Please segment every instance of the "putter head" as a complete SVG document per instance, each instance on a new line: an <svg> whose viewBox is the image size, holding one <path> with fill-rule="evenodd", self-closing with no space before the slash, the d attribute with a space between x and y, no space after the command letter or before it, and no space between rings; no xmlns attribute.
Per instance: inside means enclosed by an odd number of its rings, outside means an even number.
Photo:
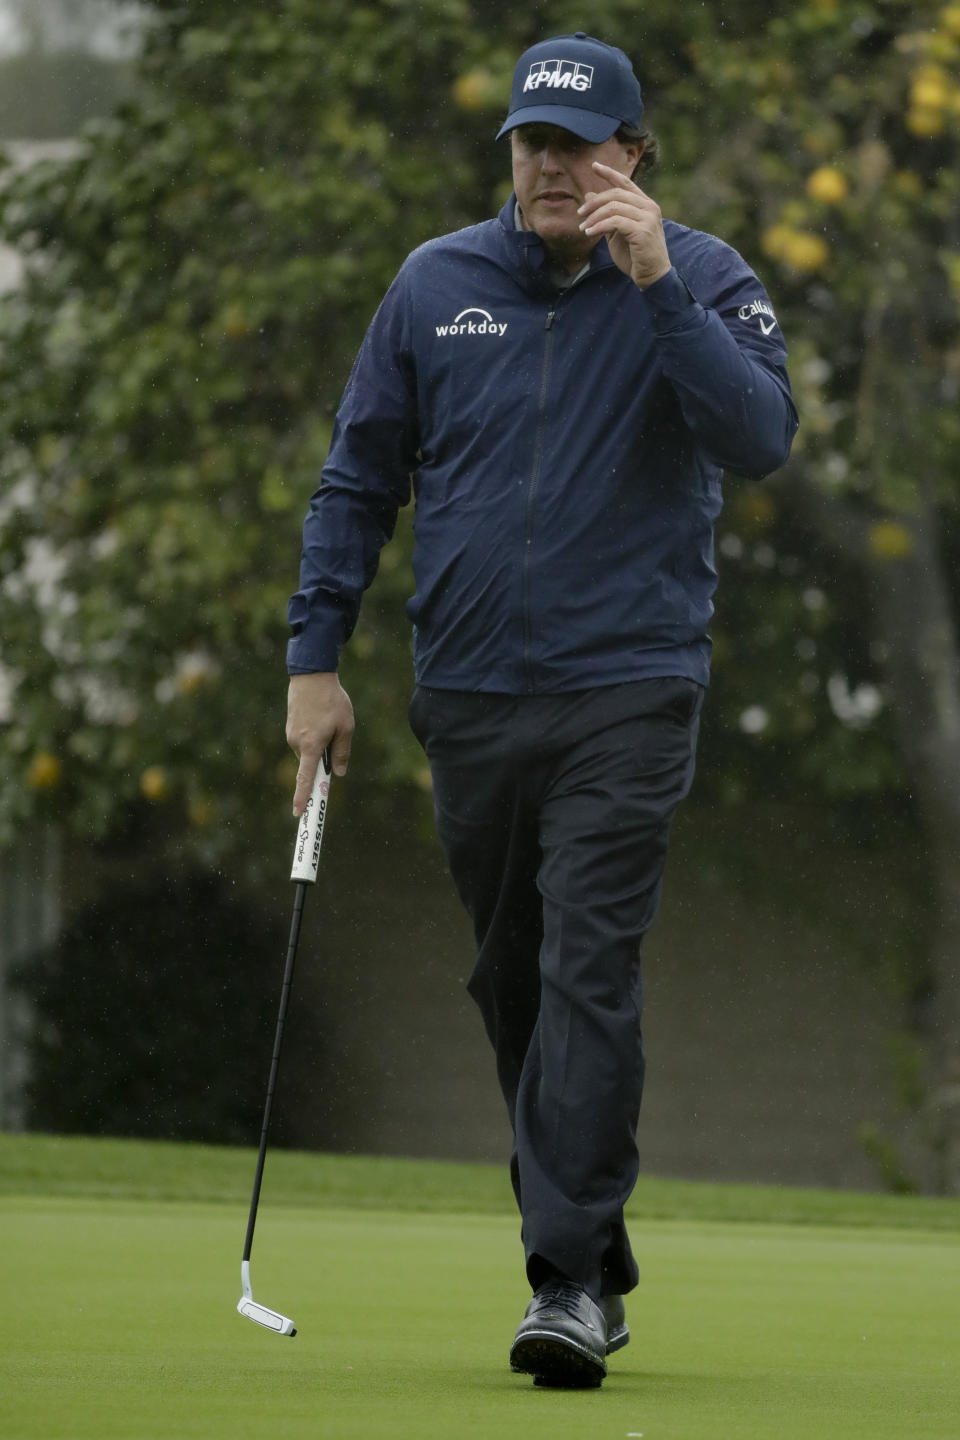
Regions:
<svg viewBox="0 0 960 1440"><path fill-rule="evenodd" d="M238 1303L237 1309L240 1314L269 1330L280 1335L293 1336L297 1333L294 1323L291 1319L254 1301L251 1297L244 1296Z"/></svg>
<svg viewBox="0 0 960 1440"><path fill-rule="evenodd" d="M241 1266L242 1296L237 1306L238 1313L269 1330L280 1335L293 1336L297 1333L294 1323L291 1319L254 1301L252 1294L249 1261L245 1259Z"/></svg>

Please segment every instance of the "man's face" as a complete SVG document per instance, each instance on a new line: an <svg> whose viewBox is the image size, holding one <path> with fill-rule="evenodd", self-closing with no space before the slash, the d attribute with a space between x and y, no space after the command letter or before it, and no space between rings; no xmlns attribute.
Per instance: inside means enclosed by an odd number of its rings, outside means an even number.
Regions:
<svg viewBox="0 0 960 1440"><path fill-rule="evenodd" d="M559 126L547 124L531 124L516 127L511 133L513 181L525 228L538 234L548 247L562 253L587 257L597 242L596 237L585 237L579 229L580 217L576 212L588 192L607 188L591 167L593 161L601 161L627 175L631 174L642 153L642 144L623 144L614 137L600 144L591 144Z"/></svg>

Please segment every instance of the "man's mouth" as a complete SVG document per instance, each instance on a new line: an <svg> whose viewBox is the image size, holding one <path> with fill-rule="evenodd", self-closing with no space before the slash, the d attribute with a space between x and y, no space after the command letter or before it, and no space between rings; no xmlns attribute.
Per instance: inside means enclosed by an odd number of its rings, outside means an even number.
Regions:
<svg viewBox="0 0 960 1440"><path fill-rule="evenodd" d="M568 192L560 190L549 190L539 193L536 197L536 201L550 205L557 205L567 202L572 201L574 197Z"/></svg>

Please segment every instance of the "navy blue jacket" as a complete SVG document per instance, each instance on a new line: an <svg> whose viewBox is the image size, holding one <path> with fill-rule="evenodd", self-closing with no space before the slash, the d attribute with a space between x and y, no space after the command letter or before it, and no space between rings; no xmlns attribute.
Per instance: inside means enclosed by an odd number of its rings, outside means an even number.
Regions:
<svg viewBox="0 0 960 1440"><path fill-rule="evenodd" d="M785 346L764 289L739 254L713 236L665 222L672 271L643 292L615 266L602 239L583 278L562 292L548 279L541 240L513 226L513 198L498 218L428 242L408 257L369 327L342 399L322 480L305 522L300 588L290 603L290 673L334 670L400 508L415 492L415 592L410 601L417 680L428 686L520 694L561 692L668 674L708 680L714 523L720 510L722 470L759 478L785 462L798 423L785 370Z"/></svg>

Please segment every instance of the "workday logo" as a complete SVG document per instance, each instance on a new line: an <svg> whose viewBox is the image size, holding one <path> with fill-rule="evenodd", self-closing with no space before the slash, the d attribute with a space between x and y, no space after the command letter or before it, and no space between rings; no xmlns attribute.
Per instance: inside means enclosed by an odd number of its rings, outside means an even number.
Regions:
<svg viewBox="0 0 960 1440"><path fill-rule="evenodd" d="M592 66L567 60L549 59L533 62L523 87L524 93L536 90L542 86L553 89L569 89L578 92L583 92L591 88L594 70Z"/></svg>
<svg viewBox="0 0 960 1440"><path fill-rule="evenodd" d="M740 307L738 311L738 317L743 320L748 320L756 316L763 334L767 337L778 323L771 306L765 301L760 299ZM763 318L768 316L768 321Z"/></svg>
<svg viewBox="0 0 960 1440"><path fill-rule="evenodd" d="M437 337L449 335L488 335L501 338L508 327L508 322L496 322L488 312L478 307L470 307L460 312L450 324L435 326Z"/></svg>

